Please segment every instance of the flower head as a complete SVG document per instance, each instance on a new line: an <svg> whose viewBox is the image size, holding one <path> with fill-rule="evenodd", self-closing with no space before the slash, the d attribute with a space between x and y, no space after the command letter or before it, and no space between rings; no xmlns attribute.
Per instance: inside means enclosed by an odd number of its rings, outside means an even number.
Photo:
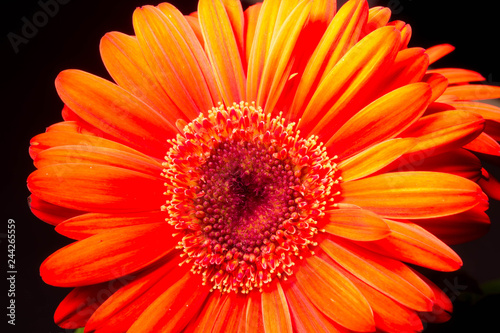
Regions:
<svg viewBox="0 0 500 333"><path fill-rule="evenodd" d="M485 130L485 121L497 122L499 110L471 100L500 97L499 88L467 84L483 79L479 74L461 69L428 69L429 65L451 49L447 44L427 49L409 47L411 27L402 21L389 22L390 9L379 7L369 9L365 0L351 0L338 10L331 1L288 1L268 0L243 10L238 0L200 0L198 11L186 17L170 4L138 8L133 15L135 37L115 32L103 36L100 52L114 83L79 70L66 70L57 77L56 88L64 104L63 120L32 139L30 151L37 169L28 178L33 213L56 227L56 231L77 241L51 255L41 266L42 279L51 285L75 288L56 309L55 320L63 328L85 327L86 332L314 332L421 331L423 321L446 321L453 307L444 293L407 263L443 271L457 270L463 263L448 245L479 238L488 228L486 192L494 197L498 190L475 154L500 156L494 127Z"/></svg>

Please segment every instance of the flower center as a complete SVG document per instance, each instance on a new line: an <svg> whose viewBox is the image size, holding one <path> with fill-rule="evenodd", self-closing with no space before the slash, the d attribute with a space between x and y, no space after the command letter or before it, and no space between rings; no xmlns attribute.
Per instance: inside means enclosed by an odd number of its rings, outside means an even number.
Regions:
<svg viewBox="0 0 500 333"><path fill-rule="evenodd" d="M302 139L294 123L286 125L281 115L274 118L252 105L243 102L229 107L220 106L209 111L207 116L202 115L182 128L183 134L170 141L172 147L167 154L164 171L167 201L162 209L169 212L167 221L177 229L181 238L178 247L186 258L184 264L192 263L192 272L202 274L203 281L224 292L236 291L247 292L255 288L260 288L276 277L285 278L293 273L294 262L311 253L315 244L314 237L318 232L317 225L327 208L335 205L334 199L338 182L335 176L336 166L316 137Z"/></svg>

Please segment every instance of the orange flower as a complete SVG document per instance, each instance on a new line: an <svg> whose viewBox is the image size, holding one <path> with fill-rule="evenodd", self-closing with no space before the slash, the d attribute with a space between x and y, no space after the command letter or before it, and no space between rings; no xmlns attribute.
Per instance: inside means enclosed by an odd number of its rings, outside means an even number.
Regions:
<svg viewBox="0 0 500 333"><path fill-rule="evenodd" d="M373 332L422 331L422 321L444 321L453 308L445 294L406 263L443 271L457 270L463 263L448 245L480 237L488 229L487 198L477 183L485 176L478 158L471 151L491 154L497 145L484 131L488 108L468 99L499 98L500 88L456 85L481 79L479 74L459 69L428 70L428 65L445 52L447 45L429 49L407 48L412 29L402 21L389 22L390 9L379 7L369 9L365 0L351 0L337 11L331 1L266 1L243 10L238 0L200 0L198 12L185 17L171 4L138 8L133 15L135 37L113 32L104 36L100 48L104 63L115 83L77 70L66 70L57 77L56 88L64 104L63 122L51 125L46 132L33 138L30 152L37 169L28 178L33 214L56 227L56 231L77 241L51 255L40 267L43 281L55 286L75 288L56 309L55 320L63 328L85 327L85 332Z"/></svg>

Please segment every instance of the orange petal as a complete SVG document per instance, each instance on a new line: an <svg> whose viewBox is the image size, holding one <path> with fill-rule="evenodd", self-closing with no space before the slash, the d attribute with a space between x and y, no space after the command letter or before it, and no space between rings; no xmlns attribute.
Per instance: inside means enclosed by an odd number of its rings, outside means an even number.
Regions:
<svg viewBox="0 0 500 333"><path fill-rule="evenodd" d="M457 214L444 217L429 219L423 219L412 221L437 237L446 244L451 245L463 243L476 239L484 235L490 229L490 220L483 207L477 206L462 213Z"/></svg>
<svg viewBox="0 0 500 333"><path fill-rule="evenodd" d="M486 133L482 133L472 141L467 144L462 147L464 148L476 152L496 156L500 156L500 144L494 139Z"/></svg>
<svg viewBox="0 0 500 333"><path fill-rule="evenodd" d="M242 332L238 329L244 330L245 324L244 318L246 317L244 312L246 301L247 296L243 294L239 294L231 293L222 303L219 307L219 312L217 318L211 331L214 332Z"/></svg>
<svg viewBox="0 0 500 333"><path fill-rule="evenodd" d="M186 15L184 16L187 22L190 26L197 38L199 43L203 46L204 42L200 24L199 25L199 20L197 16L190 15Z"/></svg>
<svg viewBox="0 0 500 333"><path fill-rule="evenodd" d="M272 284L262 292L261 297L262 315L263 317L264 329L266 333L270 333L293 332L290 314L286 298L280 283L276 278Z"/></svg>
<svg viewBox="0 0 500 333"><path fill-rule="evenodd" d="M362 88L367 94L372 89L376 89L371 84L379 78L381 71L393 61L399 46L400 34L391 27L384 27L375 31L352 47L328 74L318 87L307 106L302 116L301 127L310 132L320 134L323 129L328 133L333 133L351 117L370 101L363 99L364 95L359 93Z"/></svg>
<svg viewBox="0 0 500 333"><path fill-rule="evenodd" d="M259 12L259 16L257 21L249 56L248 67L246 96L248 101L256 101L257 99L259 88L262 82L263 70L273 42L282 24L293 9L298 4L298 0L281 1L277 0L271 0L263 2Z"/></svg>
<svg viewBox="0 0 500 333"><path fill-rule="evenodd" d="M205 112L215 105L220 99L218 91L209 62L196 36L184 17L174 6L165 3L157 8L150 6L146 6L136 9L133 16L134 29L142 52L145 58L163 89L177 106L182 109L189 119L193 119L201 112ZM184 56L179 57L180 53Z"/></svg>
<svg viewBox="0 0 500 333"><path fill-rule="evenodd" d="M153 156L164 156L167 146L165 139L173 137L177 131L173 122L166 119L156 111L152 109L136 97L117 85L96 76L77 70L67 70L60 73L56 80L56 87L59 95L64 102L83 119L97 128L114 137L120 142Z"/></svg>
<svg viewBox="0 0 500 333"><path fill-rule="evenodd" d="M326 218L331 223L327 223L324 228L327 233L349 239L360 241L368 241L381 239L389 235L390 231L383 219L379 217L375 214L369 211L361 209L337 209L326 212Z"/></svg>
<svg viewBox="0 0 500 333"><path fill-rule="evenodd" d="M372 310L364 297L349 279L328 263L316 256L313 256L305 259L296 273L297 285L316 307L327 316L342 326L348 329L361 332L369 332L374 331L375 327Z"/></svg>
<svg viewBox="0 0 500 333"><path fill-rule="evenodd" d="M471 84L469 85L465 85L451 86L447 88L442 97L451 96L457 100L479 100L500 98L500 87L496 86L484 85L475 85Z"/></svg>
<svg viewBox="0 0 500 333"><path fill-rule="evenodd" d="M148 307L132 325L127 332L133 333L152 332L179 332L183 330L194 316L197 314L209 294L209 287L202 285L199 277L193 274L187 273L182 276L170 287L152 303Z"/></svg>
<svg viewBox="0 0 500 333"><path fill-rule="evenodd" d="M200 313L195 321L187 327L186 332L197 332L195 333L211 332L220 313L223 305L230 296L228 293L222 293L216 290L208 296L205 304L202 308Z"/></svg>
<svg viewBox="0 0 500 333"><path fill-rule="evenodd" d="M160 176L152 176L139 172L111 166L75 163L49 165L35 171L28 177L28 186L31 192L43 200L53 204L76 210L110 213L119 211L127 212L156 210L164 204L164 187Z"/></svg>
<svg viewBox="0 0 500 333"><path fill-rule="evenodd" d="M415 287L404 279L397 273L403 270L409 271L409 268L399 261L390 259L339 239L334 240L326 239L320 243L320 247L337 263L349 272L375 289L402 304L412 309L420 311L430 311L432 308L432 301L423 294Z"/></svg>
<svg viewBox="0 0 500 333"><path fill-rule="evenodd" d="M297 42L309 16L310 6L310 2L306 1L302 1L296 6L283 23L276 35L270 48L266 59L262 73L261 83L258 90L257 99L257 105L259 105L269 112L273 111L291 74L294 63L298 61L298 55L293 54L301 51L295 48L300 47Z"/></svg>
<svg viewBox="0 0 500 333"><path fill-rule="evenodd" d="M346 157L380 142L395 136L402 132L407 128L421 116L425 110L431 94L429 85L425 83L414 83L395 90L381 97L360 111L345 123L327 142L325 146L330 147L340 157Z"/></svg>
<svg viewBox="0 0 500 333"><path fill-rule="evenodd" d="M162 223L143 225L121 228L116 232L111 231L93 236L69 245L55 252L42 263L40 273L44 281L49 284L62 287L80 286L99 283L127 275L147 266L159 259L174 248L176 241L170 236L172 232L171 227L163 221Z"/></svg>
<svg viewBox="0 0 500 333"><path fill-rule="evenodd" d="M406 153L415 145L417 141L416 139L407 138L405 139L391 139L375 145L343 161L338 165L338 169L344 182L355 180L369 175L383 168Z"/></svg>
<svg viewBox="0 0 500 333"><path fill-rule="evenodd" d="M476 113L480 114L483 118L500 122L500 107L493 105L481 102L463 101L455 101L448 103L448 104L457 109Z"/></svg>
<svg viewBox="0 0 500 333"><path fill-rule="evenodd" d="M99 147L115 149L137 155L147 156L127 146L112 140L107 139L90 134L85 134L79 133L82 129L74 122L65 122L53 125L48 128L46 133L39 134L31 139L30 154L33 160L42 151L53 147L64 146L83 146L88 148L93 147ZM164 157L165 152L163 154Z"/></svg>
<svg viewBox="0 0 500 333"><path fill-rule="evenodd" d="M131 226L143 224L163 222L165 219L165 214L158 209L158 211L123 214L107 214L91 213L83 214L67 220L57 226L56 231L65 236L74 239L80 240L96 234L108 231L111 229Z"/></svg>
<svg viewBox="0 0 500 333"><path fill-rule="evenodd" d="M368 7L366 1L348 1L339 11L334 17L316 48L304 70L304 74L299 83L290 112L292 118L299 116L301 111L312 96L320 82L326 75L354 44L358 42L359 35L361 31L361 27L365 24L368 13Z"/></svg>
<svg viewBox="0 0 500 333"><path fill-rule="evenodd" d="M160 163L152 158L141 155L110 148L91 146L67 146L54 147L43 151L39 153L34 161L35 167L41 168L56 164L79 163L97 165L106 165L135 171L154 176L160 175L162 171L162 167Z"/></svg>
<svg viewBox="0 0 500 333"><path fill-rule="evenodd" d="M441 154L429 157L423 156L423 159L416 160L411 158L404 157L395 163L391 169L395 171L427 171L440 172L457 175L477 182L481 176L481 161L473 154L464 149L460 148Z"/></svg>
<svg viewBox="0 0 500 333"><path fill-rule="evenodd" d="M432 103L438 99L448 87L448 82L446 78L440 74L434 73L430 73L432 74L425 74L422 79L421 81L424 82L428 83L430 86L432 91L432 95L430 101Z"/></svg>
<svg viewBox="0 0 500 333"><path fill-rule="evenodd" d="M324 315L312 304L304 293L298 288L294 282L288 284L288 287L285 292L293 322L295 330L298 332L310 332L333 333L348 333L349 331L342 327L337 325Z"/></svg>
<svg viewBox="0 0 500 333"><path fill-rule="evenodd" d="M474 71L458 68L439 68L441 69L428 70L427 73L437 73L442 75L448 80L449 84L464 83L478 81L483 81L486 79L478 73Z"/></svg>
<svg viewBox="0 0 500 333"><path fill-rule="evenodd" d="M391 11L388 7L377 6L369 9L369 14L368 19L365 25L362 29L362 33L360 39L364 37L377 29L387 25L390 19L391 15Z"/></svg>
<svg viewBox="0 0 500 333"><path fill-rule="evenodd" d="M232 0L201 0L198 6L198 10L200 23L205 42L205 47L213 69L218 86L225 104L230 105L246 100L245 95L246 85L246 77L242 61L244 59L243 50L243 14L240 2Z"/></svg>
<svg viewBox="0 0 500 333"><path fill-rule="evenodd" d="M434 172L398 172L383 174L342 184L341 193L344 202L357 205L385 217L398 218L410 218L414 219L444 216L458 213L469 209L478 204L483 197L481 189L472 181L450 174Z"/></svg>
<svg viewBox="0 0 500 333"><path fill-rule="evenodd" d="M387 220L386 221L391 230L391 234L384 239L367 244L363 244L365 247L393 258L436 270L445 271L453 271L459 269L462 265L462 261L458 255L450 248L436 237L424 229L415 224L409 223L404 223Z"/></svg>
<svg viewBox="0 0 500 333"><path fill-rule="evenodd" d="M75 329L86 326L87 322L94 312L108 297L112 295L115 290L111 287L116 281L108 281L110 282L75 288L66 296L56 309L54 316L54 322L62 328L69 329Z"/></svg>
<svg viewBox="0 0 500 333"><path fill-rule="evenodd" d="M32 213L37 217L43 221L52 225L57 225L64 221L68 219L85 213L86 212L66 208L56 205L50 203L43 200L32 194L28 199L28 203Z"/></svg>
<svg viewBox="0 0 500 333"><path fill-rule="evenodd" d="M183 109L176 106L158 82L141 51L137 38L117 32L109 32L101 39L100 48L100 53L107 70L116 83L136 96L153 109L159 112L173 124L178 118L189 119L184 113Z"/></svg>
<svg viewBox="0 0 500 333"><path fill-rule="evenodd" d="M449 44L441 44L428 48L426 51L429 57L429 64L431 64L435 62L450 53L455 49L455 47Z"/></svg>
<svg viewBox="0 0 500 333"><path fill-rule="evenodd" d="M480 134L484 127L484 120L479 114L464 111L455 110L440 112L423 117L416 122L401 135L403 137L414 137L419 139L418 143L411 149L410 153L413 152L421 156L426 155L433 155L454 149L457 149L471 141Z"/></svg>
<svg viewBox="0 0 500 333"><path fill-rule="evenodd" d="M245 49L246 63L249 63L251 48L254 41L255 31L256 31L257 23L261 8L262 3L257 3L254 5L250 6L245 10L244 15L245 29L244 29L246 33L245 38Z"/></svg>
<svg viewBox="0 0 500 333"><path fill-rule="evenodd" d="M414 333L421 332L423 328L422 322L414 311L386 296L353 276L351 280L367 299L373 309L375 322L377 328L386 332L401 332Z"/></svg>
<svg viewBox="0 0 500 333"><path fill-rule="evenodd" d="M85 326L86 330L93 332L120 331L125 332L148 306L158 297L162 294L184 274L188 274L188 269L178 267L181 260L176 253L164 259L162 259L152 267L142 271L137 274L132 274L108 283L109 286L115 291L94 313Z"/></svg>

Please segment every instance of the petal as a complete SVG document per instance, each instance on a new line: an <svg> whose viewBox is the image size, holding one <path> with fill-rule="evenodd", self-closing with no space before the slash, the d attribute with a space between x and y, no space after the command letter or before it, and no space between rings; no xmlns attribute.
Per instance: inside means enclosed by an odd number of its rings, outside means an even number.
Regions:
<svg viewBox="0 0 500 333"><path fill-rule="evenodd" d="M131 170L154 176L160 175L162 171L162 167L159 162L149 157L142 155L111 148L91 146L75 146L65 145L67 146L54 147L40 152L34 160L34 164L38 169L57 164L61 164L78 163L96 165L106 165Z"/></svg>
<svg viewBox="0 0 500 333"><path fill-rule="evenodd" d="M297 285L316 307L327 316L339 324L351 330L362 332L370 332L375 329L373 315L370 306L364 297L348 278L347 278L336 269L318 257L313 256L305 259L296 273Z"/></svg>
<svg viewBox="0 0 500 333"><path fill-rule="evenodd" d="M330 72L321 83L312 97L302 116L301 126L307 133L311 132L321 134L325 128L325 135L333 133L353 115L369 102L362 97L359 93L362 89L366 92L376 88L372 84L379 78L380 74L393 60L399 47L400 35L393 27L385 27L375 31L351 48Z"/></svg>
<svg viewBox="0 0 500 333"><path fill-rule="evenodd" d="M82 146L90 148L91 147L97 147L110 148L138 155L147 156L125 145L119 143L115 141L90 134L80 134L81 128L73 122L64 122L48 127L47 132L34 136L30 143L30 155L34 160L41 151L54 147L63 146Z"/></svg>
<svg viewBox="0 0 500 333"><path fill-rule="evenodd" d="M209 294L209 287L202 286L200 278L193 274L188 273L182 276L147 308L133 324L127 332L134 333L141 332L179 332L183 330L189 322L199 311Z"/></svg>
<svg viewBox="0 0 500 333"><path fill-rule="evenodd" d="M429 64L431 64L435 62L450 53L456 48L449 44L441 44L428 48L426 51L429 57Z"/></svg>
<svg viewBox="0 0 500 333"><path fill-rule="evenodd" d="M422 323L418 316L414 311L386 296L372 287L352 276L351 280L367 299L373 310L376 327L385 332L392 332L396 333L403 332L414 333L422 331L423 327Z"/></svg>
<svg viewBox="0 0 500 333"><path fill-rule="evenodd" d="M471 141L480 134L484 127L484 120L479 114L464 111L455 110L440 112L423 117L416 122L409 128L400 135L403 137L414 137L419 139L418 143L411 149L410 153L415 152L415 155L433 155L454 149L457 149Z"/></svg>
<svg viewBox="0 0 500 333"><path fill-rule="evenodd" d="M463 146L463 148L476 152L496 156L500 156L500 144L494 139L486 133L482 133L473 140L467 144Z"/></svg>
<svg viewBox="0 0 500 333"><path fill-rule="evenodd" d="M306 1L302 1L296 6L283 23L276 35L271 46L266 59L262 73L261 83L258 89L257 100L257 105L259 105L269 112L273 111L289 78L292 73L293 65L299 60L300 52L296 48L301 46L297 42L307 20L310 12L310 2Z"/></svg>
<svg viewBox="0 0 500 333"><path fill-rule="evenodd" d="M246 44L245 45L245 49L246 63L250 62L250 54L252 45L254 41L254 37L257 25L258 18L261 10L262 3L257 3L254 5L250 6L245 10L244 14L245 30L246 34L245 39Z"/></svg>
<svg viewBox="0 0 500 333"><path fill-rule="evenodd" d="M243 294L237 294L231 293L224 301L219 307L219 312L217 316L217 319L214 324L211 331L214 332L240 332L240 324L244 331L245 323L245 314L244 309L246 304L246 300L247 296Z"/></svg>
<svg viewBox="0 0 500 333"><path fill-rule="evenodd" d="M423 228L437 237L446 244L451 245L458 244L474 240L484 235L490 229L490 220L483 207L477 206L462 213L438 218L428 219L423 219L412 221L416 224Z"/></svg>
<svg viewBox="0 0 500 333"><path fill-rule="evenodd" d="M167 223L161 223L142 225L120 228L118 233L111 231L93 236L69 245L57 251L45 260L39 270L43 280L49 284L62 287L80 286L99 283L130 274L154 262L172 250L177 242L171 237L172 229Z"/></svg>
<svg viewBox="0 0 500 333"><path fill-rule="evenodd" d="M444 216L463 212L477 205L482 199L484 195L478 185L471 181L455 175L435 172L420 172L400 172L383 174L342 184L341 194L344 202L360 206L382 216L396 218L410 218L414 219Z"/></svg>
<svg viewBox="0 0 500 333"><path fill-rule="evenodd" d="M201 112L205 112L215 105L220 99L214 78L207 58L196 36L184 17L174 6L165 3L158 7L146 6L138 9L134 12L133 19L134 28L140 47L145 58L163 89L180 109L191 119L195 118Z"/></svg>
<svg viewBox="0 0 500 333"><path fill-rule="evenodd" d="M262 307L261 301L262 295L261 293L250 293L247 298L246 310L245 323L245 332L250 333L258 333L265 332L263 320Z"/></svg>
<svg viewBox="0 0 500 333"><path fill-rule="evenodd" d="M198 7L199 17L206 48L208 56L211 62L212 66L219 89L221 91L223 100L226 105L230 105L246 100L245 95L246 86L245 88L246 77L242 62L243 52L243 33L242 18L243 14L240 2L228 0L224 1L220 0L201 0Z"/></svg>
<svg viewBox="0 0 500 333"><path fill-rule="evenodd" d="M480 114L483 118L500 122L500 107L493 105L481 102L463 101L454 101L447 104L457 109L476 113Z"/></svg>
<svg viewBox="0 0 500 333"><path fill-rule="evenodd" d="M365 25L362 29L362 33L360 39L364 37L377 29L387 25L390 19L391 14L391 10L389 8L380 6L376 6L369 9L369 14L368 19Z"/></svg>
<svg viewBox="0 0 500 333"><path fill-rule="evenodd" d="M56 80L56 88L62 100L84 120L125 144L140 151L159 157L164 156L167 149L166 139L174 136L177 131L173 122L166 119L156 111L152 109L124 89L105 80L87 73L75 70L67 70L60 73Z"/></svg>
<svg viewBox="0 0 500 333"><path fill-rule="evenodd" d="M226 302L230 295L227 293L222 293L216 290L208 296L205 304L202 308L198 318L187 327L186 332L196 332L198 333L211 332L218 318L223 306Z"/></svg>
<svg viewBox="0 0 500 333"><path fill-rule="evenodd" d="M282 288L280 282L275 279L276 282L274 282L262 292L261 297L262 313L265 333L293 332L290 314L286 298Z"/></svg>
<svg viewBox="0 0 500 333"><path fill-rule="evenodd" d="M412 309L420 311L431 311L433 303L424 294L397 273L401 271L411 271L403 263L381 256L362 248L339 239L334 240L326 239L320 243L320 247L337 263L349 272L378 291L386 295L400 303Z"/></svg>
<svg viewBox="0 0 500 333"><path fill-rule="evenodd" d="M57 225L64 221L68 219L85 213L86 212L66 208L56 205L50 203L43 200L32 194L28 199L28 204L33 214L37 217L43 221L52 225Z"/></svg>
<svg viewBox="0 0 500 333"><path fill-rule="evenodd" d="M439 68L441 69L428 70L427 73L437 73L442 75L448 80L449 84L464 83L478 81L482 81L487 80L478 73L473 71L459 68Z"/></svg>
<svg viewBox="0 0 500 333"><path fill-rule="evenodd" d="M379 217L375 214L369 211L361 209L337 209L326 212L326 218L329 222L324 226L324 230L328 233L334 235L352 240L363 241L368 241L381 239L389 235L390 231L383 219Z"/></svg>
<svg viewBox="0 0 500 333"><path fill-rule="evenodd" d="M97 308L109 297L117 290L112 287L115 281L109 281L109 282L87 286L75 288L67 295L57 308L54 315L54 321L59 326L66 329L75 329L86 326L87 322Z"/></svg>
<svg viewBox="0 0 500 333"><path fill-rule="evenodd" d="M425 110L431 94L429 85L425 83L416 83L402 87L391 92L378 99L360 111L350 119L329 139L325 145L329 147L341 158L349 156L368 147L397 135L406 129L422 115Z"/></svg>
<svg viewBox="0 0 500 333"><path fill-rule="evenodd" d="M348 333L348 331L342 327L335 324L318 310L309 300L305 294L299 289L295 283L289 283L286 292L286 296L290 310L294 326L297 332L311 332L334 333Z"/></svg>
<svg viewBox="0 0 500 333"><path fill-rule="evenodd" d="M142 53L137 38L117 32L109 32L101 39L100 48L100 53L107 70L116 83L136 96L153 109L159 112L173 124L178 118L189 119L182 108L178 108L160 85Z"/></svg>
<svg viewBox="0 0 500 333"><path fill-rule="evenodd" d="M259 88L261 84L263 69L273 41L276 33L281 26L281 24L298 2L295 0L284 1L274 0L264 1L261 7L252 42L248 64L246 94L247 100L256 102Z"/></svg>
<svg viewBox="0 0 500 333"><path fill-rule="evenodd" d="M97 212L108 213L120 211L127 212L156 210L164 204L164 188L162 180L159 176L152 176L139 172L111 166L74 163L67 164L57 164L44 167L33 172L28 179L28 186L31 192L43 200L53 204L72 209Z"/></svg>
<svg viewBox="0 0 500 333"><path fill-rule="evenodd" d="M452 86L447 88L442 97L451 96L457 100L479 100L500 98L500 87L496 86L484 85L466 85Z"/></svg>
<svg viewBox="0 0 500 333"><path fill-rule="evenodd" d="M56 231L61 234L70 238L79 240L107 231L111 229L131 226L143 224L156 223L165 221L165 214L158 209L159 211L122 214L111 214L89 213L80 215L67 220L57 226Z"/></svg>
<svg viewBox="0 0 500 333"><path fill-rule="evenodd" d="M427 171L440 172L457 175L477 182L481 176L481 161L473 154L465 150L460 148L441 154L417 160L404 157L395 163L391 169L395 171Z"/></svg>
<svg viewBox="0 0 500 333"><path fill-rule="evenodd" d="M375 145L339 163L338 168L343 181L345 182L355 180L369 175L383 168L407 152L416 144L417 140L409 138L403 139L391 139Z"/></svg>
<svg viewBox="0 0 500 333"><path fill-rule="evenodd" d="M178 266L182 260L177 253L172 253L172 255L168 256L142 272L125 277L131 279L131 281L123 280L117 280L120 282L112 284L116 292L110 297L97 309L89 320L85 328L88 332L127 331L133 323L149 305L161 295L177 281L183 274L188 274L189 270Z"/></svg>
<svg viewBox="0 0 500 333"><path fill-rule="evenodd" d="M332 20L306 66L304 72L297 89L290 112L293 117L299 116L303 108L312 96L320 82L345 54L353 46L357 43L361 31L361 27L365 24L368 13L368 7L366 1L348 1L339 11Z"/></svg>
<svg viewBox="0 0 500 333"><path fill-rule="evenodd" d="M462 261L458 255L450 248L436 237L424 229L415 224L409 223L404 223L387 220L386 221L391 230L391 234L384 239L367 244L363 244L365 247L393 258L436 270L443 271L453 271L459 269L462 265Z"/></svg>
<svg viewBox="0 0 500 333"><path fill-rule="evenodd" d="M447 88L448 86L448 81L445 77L440 74L436 73L430 73L432 74L428 74L424 75L421 81L427 83L431 86L432 94L430 101L432 103L441 97L441 96Z"/></svg>

